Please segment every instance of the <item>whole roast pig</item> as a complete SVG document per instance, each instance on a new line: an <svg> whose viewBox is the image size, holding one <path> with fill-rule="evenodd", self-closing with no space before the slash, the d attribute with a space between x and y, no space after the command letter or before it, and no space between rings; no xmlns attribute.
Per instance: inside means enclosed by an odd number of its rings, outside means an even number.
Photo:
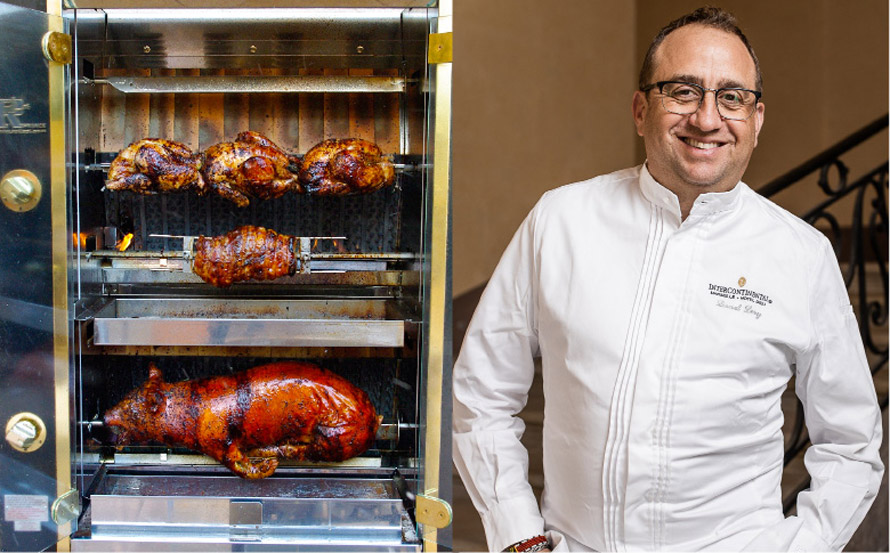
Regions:
<svg viewBox="0 0 890 553"><path fill-rule="evenodd" d="M117 405L105 413L104 422L115 435L115 442L119 444L158 442L171 446L180 446L203 453L215 459L243 478L254 479L267 477L275 471L281 458L322 461L341 461L361 454L373 444L380 421L366 393L342 377L312 364L297 362L277 362L256 367L230 375L170 383L165 382L161 371L152 363L147 381L139 388L132 391Z"/></svg>

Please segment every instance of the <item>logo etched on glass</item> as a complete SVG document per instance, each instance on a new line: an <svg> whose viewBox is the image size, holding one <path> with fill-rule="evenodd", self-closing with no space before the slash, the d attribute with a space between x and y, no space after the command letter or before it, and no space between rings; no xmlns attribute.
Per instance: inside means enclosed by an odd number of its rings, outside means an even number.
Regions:
<svg viewBox="0 0 890 553"><path fill-rule="evenodd" d="M35 134L47 132L47 123L31 123L26 121L26 112L31 108L30 104L25 102L24 99L12 97L14 98L0 98L0 134Z"/></svg>

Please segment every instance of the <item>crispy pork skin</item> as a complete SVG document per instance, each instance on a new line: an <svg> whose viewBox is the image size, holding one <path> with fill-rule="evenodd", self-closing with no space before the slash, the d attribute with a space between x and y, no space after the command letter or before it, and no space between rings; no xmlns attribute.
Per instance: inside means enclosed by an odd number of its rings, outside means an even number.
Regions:
<svg viewBox="0 0 890 553"><path fill-rule="evenodd" d="M183 447L203 453L222 463L238 476L250 479L266 478L275 471L281 458L335 462L342 461L361 454L373 444L380 421L366 393L342 377L312 364L297 362L278 362L252 368L237 374L171 383L165 382L160 370L151 364L149 378L140 388L132 391L117 405L105 413L104 422L115 434L117 444L159 442L166 445Z"/></svg>
<svg viewBox="0 0 890 553"><path fill-rule="evenodd" d="M147 138L133 143L119 153L110 165L106 187L110 190L129 190L142 194L148 194L186 190L194 190L202 194L206 192L207 188L201 172L203 165L202 155L193 153L185 144L163 139Z"/></svg>
<svg viewBox="0 0 890 553"><path fill-rule="evenodd" d="M305 192L316 195L346 195L373 192L392 183L394 179L394 167L390 162L382 157L382 152L376 144L362 139L349 138L325 140L310 149L303 158L299 178Z"/></svg>
<svg viewBox="0 0 890 553"><path fill-rule="evenodd" d="M249 205L251 196L261 199L279 198L289 191L302 191L295 172L299 170L299 160L293 158L262 134L252 131L246 131L238 134L234 142L224 142L210 147L204 151L205 162L204 177L210 188L225 198L242 207Z"/></svg>
<svg viewBox="0 0 890 553"><path fill-rule="evenodd" d="M206 282L218 287L227 287L236 282L248 280L270 280L295 273L297 260L293 250L294 238L263 227L244 225L221 236L209 237L200 236L195 240L192 266L193 272Z"/></svg>

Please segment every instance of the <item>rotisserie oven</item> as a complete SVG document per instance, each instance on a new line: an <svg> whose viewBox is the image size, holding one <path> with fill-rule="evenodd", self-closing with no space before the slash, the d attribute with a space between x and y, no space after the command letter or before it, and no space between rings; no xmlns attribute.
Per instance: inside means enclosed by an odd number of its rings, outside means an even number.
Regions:
<svg viewBox="0 0 890 553"><path fill-rule="evenodd" d="M7 438L0 443L0 550L338 550L371 551L435 550L450 545L450 421L445 401L449 387L450 1L398 0L291 1L290 7L168 6L69 1L43 10L23 0L0 6L0 72L0 245L0 414Z"/></svg>

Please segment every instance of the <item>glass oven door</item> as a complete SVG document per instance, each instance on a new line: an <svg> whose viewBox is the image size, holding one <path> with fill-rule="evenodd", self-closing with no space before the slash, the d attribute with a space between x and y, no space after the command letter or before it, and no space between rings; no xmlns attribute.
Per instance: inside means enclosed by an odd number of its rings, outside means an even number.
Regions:
<svg viewBox="0 0 890 553"><path fill-rule="evenodd" d="M66 220L64 92L65 59L70 56L70 44L60 16L0 2L0 126L0 322L0 425L5 435L0 446L0 550L42 550L69 536L78 508L78 494L71 490L71 460L67 283L67 246L71 239Z"/></svg>

